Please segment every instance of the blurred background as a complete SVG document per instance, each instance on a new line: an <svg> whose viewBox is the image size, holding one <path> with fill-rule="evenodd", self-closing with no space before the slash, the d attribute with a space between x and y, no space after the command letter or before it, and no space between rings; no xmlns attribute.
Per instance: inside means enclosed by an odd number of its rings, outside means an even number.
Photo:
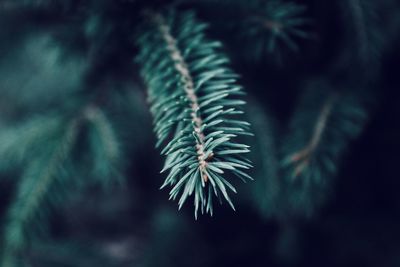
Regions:
<svg viewBox="0 0 400 267"><path fill-rule="evenodd" d="M293 34L288 41L279 37L275 47L262 51L252 46L259 38L270 38L273 33L247 33L252 26L232 15L223 5L255 8L249 1L77 1L13 1L1 0L0 5L0 145L0 211L2 238L7 236L10 209L17 200L23 174L38 157L49 138L38 141L38 149L24 148L27 139L37 133L24 124L30 123L48 133L39 123L50 114L73 116L88 101L99 103L111 124L119 144L120 155L116 163L123 178L106 186L94 182L97 176L85 169L96 165L86 151L85 134L80 135L78 144L71 154L72 161L80 161L66 177L72 177L75 183L69 187L67 178L53 192L55 200L59 194L66 195L55 205L37 207L46 211L37 227L28 222L24 232L29 237L24 249L18 253L18 259L32 267L53 266L79 267L100 266L298 266L364 266L400 266L400 200L399 193L400 131L399 78L400 4L397 0L365 1L348 0L334 1L300 0L292 3L307 8L294 15L305 19L298 27L307 34L305 38ZM188 203L178 212L176 202L168 201L168 190L158 190L166 175L160 173L164 161L156 148L145 87L139 75L140 66L133 61L138 49L134 44L136 32L140 30L140 10L144 8L163 8L173 4L180 10L195 10L200 19L209 23L208 36L223 42L233 69L242 76L240 81L247 93L247 115L254 128L255 137L246 140L252 146L251 158L254 164L251 173L255 180L246 184L235 183L238 193L233 196L236 212L225 204L216 206L214 215L194 219L192 206ZM306 192L308 201L297 200L300 206L288 209L287 198L297 193L286 189L280 163L290 136L303 128L294 129L289 127L302 106L310 107L324 97L316 93L309 99L305 92L321 84L343 91L350 90L364 104L362 111L367 115L355 138L344 143L335 161L335 174L322 172L319 178L324 185ZM264 13L284 22L289 17L281 16L277 13ZM322 144L328 150L339 142L335 139ZM0 246L0 252L6 248L4 241ZM233 16L232 24L224 25ZM307 115L312 126L313 117ZM267 39L265 45L272 45Z"/></svg>

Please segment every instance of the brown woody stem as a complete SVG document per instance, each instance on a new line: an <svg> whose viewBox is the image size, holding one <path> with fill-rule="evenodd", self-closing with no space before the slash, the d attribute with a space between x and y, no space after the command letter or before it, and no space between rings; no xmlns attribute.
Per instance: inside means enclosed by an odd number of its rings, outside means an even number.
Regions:
<svg viewBox="0 0 400 267"><path fill-rule="evenodd" d="M196 149L200 172L203 180L206 182L208 181L208 177L206 173L207 161L205 157L204 145L205 143L205 135L201 130L203 123L203 121L200 115L198 115L199 105L198 98L195 92L194 87L194 83L187 64L184 59L181 52L177 46L177 41L172 35L170 29L165 20L160 14L154 13L148 13L148 17L156 24L166 44L171 57L175 64L175 68L181 77L181 82L182 80L184 90L189 100L190 100L191 114L192 121L194 122L194 133L197 137L198 143L197 141Z"/></svg>

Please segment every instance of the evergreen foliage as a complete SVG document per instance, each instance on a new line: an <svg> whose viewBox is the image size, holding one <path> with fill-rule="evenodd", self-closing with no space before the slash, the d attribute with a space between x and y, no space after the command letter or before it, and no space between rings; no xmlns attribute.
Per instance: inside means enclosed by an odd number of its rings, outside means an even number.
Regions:
<svg viewBox="0 0 400 267"><path fill-rule="evenodd" d="M15 200L11 202L4 227L2 247L2 257L1 266L9 267L16 266L16 261L28 242L32 238L32 234L39 230L45 231L45 224L44 218L48 217L49 208L61 205L70 190L83 183L72 178L77 175L74 164L73 152L84 125L88 124L88 132L91 136L90 140L97 143L92 143L90 153L94 163L92 168L94 177L107 184L113 176L111 170L115 167L113 162L119 162L119 151L113 131L107 119L99 108L90 105L82 109L78 115L72 116L67 116L59 114L53 114L49 116L39 116L24 124L8 130L4 132L3 140L4 144L1 150L1 154L8 156L10 161L7 167L15 165L18 167L22 164L26 165L16 189Z"/></svg>
<svg viewBox="0 0 400 267"><path fill-rule="evenodd" d="M174 199L181 193L179 204L179 209L190 195L194 194L195 217L200 207L202 212L213 213L213 195L218 198L224 198L234 210L233 204L226 190L237 191L228 180L222 177L226 169L244 180L252 178L239 169L248 169L252 166L241 154L249 152L249 146L232 141L239 135L249 135L249 123L239 119L235 116L242 113L239 107L246 102L233 97L243 95L241 87L235 84L237 77L226 65L229 61L217 50L220 46L219 42L208 41L204 35L205 24L196 21L193 13L184 13L177 16L173 10L166 17L157 13L146 13L150 26L138 40L142 50L137 60L143 64L142 75L146 81L149 89L149 100L152 104L152 111L154 118L154 130L158 139L157 146L169 141L162 151L167 157L162 172L169 170L169 174L161 188L171 184L170 198Z"/></svg>
<svg viewBox="0 0 400 267"><path fill-rule="evenodd" d="M248 49L251 53L253 59L258 60L268 55L274 54L278 56L282 53L280 48L284 46L295 52L299 52L299 47L296 43L297 39L310 38L312 33L304 30L305 25L310 24L310 20L303 17L306 7L292 2L270 1L250 1L248 5L243 9L243 5L240 5L237 9L242 11L241 18L234 27L239 34L238 38L247 43Z"/></svg>
<svg viewBox="0 0 400 267"><path fill-rule="evenodd" d="M338 241L329 220L351 220L345 215L337 215L337 210L350 210L349 198L331 197L341 188L356 198L361 184L368 184L368 176L380 176L383 184L397 171L398 151L398 127L393 127L398 116L397 95L390 91L397 48L394 44L400 33L400 5L394 0L344 0L339 2L266 0L152 0L63 0L5 0L0 2L0 196L0 267L57 266L231 266L238 263L250 266L311 266L304 248L319 252L311 241L302 239L311 231L337 242L332 247L343 249L343 240ZM387 168L381 173L368 173L372 168L364 163L384 157ZM177 200L179 212L174 212L161 189L169 187L169 200ZM216 202L228 204L236 212L216 206ZM393 156L387 155L382 146L391 147ZM192 201L193 207L186 209L183 204ZM395 256L386 266L400 261ZM186 216L186 210L194 211L194 216ZM199 219L199 213L213 215ZM318 231L327 231L331 235L323 235ZM193 259L195 252L203 257ZM270 64L278 59L280 65Z"/></svg>
<svg viewBox="0 0 400 267"><path fill-rule="evenodd" d="M328 197L333 177L337 174L338 167L344 151L351 140L359 136L366 122L367 116L365 103L361 103L356 94L343 91L335 91L327 82L314 82L305 91L290 123L287 136L284 140L282 151L283 158L281 164L283 171L284 183L283 187L286 192L286 198L288 202L288 208L292 213L302 216L310 216L315 209Z"/></svg>
<svg viewBox="0 0 400 267"><path fill-rule="evenodd" d="M226 32L231 41L240 45L239 53L243 58L252 62L259 62L269 57L280 62L286 52L299 52L299 46L298 41L305 39L308 40L313 38L313 34L309 29L312 24L311 20L305 16L306 6L292 2L288 2L276 0L265 1L255 0L246 1L236 0L231 1L223 0L206 0L197 2L199 9L206 12L210 12L213 16L209 18L215 28L220 31ZM182 1L183 6L186 1Z"/></svg>

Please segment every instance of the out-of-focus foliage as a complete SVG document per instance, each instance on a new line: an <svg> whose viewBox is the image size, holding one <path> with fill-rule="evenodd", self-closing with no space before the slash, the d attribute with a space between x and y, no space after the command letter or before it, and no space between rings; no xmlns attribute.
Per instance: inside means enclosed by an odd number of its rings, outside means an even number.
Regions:
<svg viewBox="0 0 400 267"><path fill-rule="evenodd" d="M316 82L306 89L290 123L287 135L283 142L281 165L283 169L283 188L289 211L301 216L309 216L327 198L332 187L332 178L336 175L340 161L350 141L358 137L363 129L367 119L366 107L356 94L343 90L337 91L325 82Z"/></svg>
<svg viewBox="0 0 400 267"><path fill-rule="evenodd" d="M263 58L270 56L280 57L283 49L288 49L298 53L300 47L296 44L297 39L310 38L313 33L305 31L304 27L310 25L309 19L305 18L304 14L306 7L292 2L272 1L250 1L246 6L238 1L238 8L242 13L234 26L234 31L238 33L238 39L246 44L247 56L253 60L258 61Z"/></svg>
<svg viewBox="0 0 400 267"><path fill-rule="evenodd" d="M15 199L11 204L7 215L3 233L4 239L2 243L3 249L2 266L15 266L14 262L32 234L38 229L43 229L45 224L43 218L48 217L49 207L60 205L68 194L68 190L73 190L72 184L85 184L91 176L101 180L102 184L107 184L118 175L111 171L115 168L114 164L119 163L119 149L111 125L103 113L96 107L89 105L78 111L78 115L72 117L60 115L34 118L25 125L8 130L3 139L5 146L1 152L5 157L11 155L10 163L18 163L26 166L17 185ZM92 144L89 157L93 159L93 166L87 165L94 172L85 177L86 181L75 181L76 178L84 178L75 170L73 161L77 158L73 156L74 149L78 143L78 139L86 122L90 141L97 144ZM100 147L103 151L97 151Z"/></svg>

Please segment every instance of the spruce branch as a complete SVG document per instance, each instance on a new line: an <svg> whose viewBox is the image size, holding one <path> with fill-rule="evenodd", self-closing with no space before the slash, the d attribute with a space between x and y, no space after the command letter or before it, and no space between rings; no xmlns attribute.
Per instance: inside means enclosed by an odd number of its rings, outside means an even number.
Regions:
<svg viewBox="0 0 400 267"><path fill-rule="evenodd" d="M350 142L360 134L367 120L367 112L365 104L361 102L356 94L349 92L335 92L327 82L315 82L305 93L291 122L290 130L285 139L283 150L283 159L281 164L283 171L286 194L288 201L288 212L308 216L312 214L316 207L321 205L329 192L327 191L340 165L340 161Z"/></svg>
<svg viewBox="0 0 400 267"><path fill-rule="evenodd" d="M12 267L16 266L17 253L20 253L26 243L26 239L29 232L28 228L31 224L35 217L41 217L46 210L43 206L44 203L58 197L58 195L50 196L55 193L51 191L55 184L60 183L61 175L57 175L60 171L70 152L76 140L80 122L81 121L74 118L65 129L59 140L52 140L56 142L50 145L50 151L44 151L43 155L38 155L37 159L29 165L19 183L15 199L12 203L7 216L7 222L5 226L3 248L2 262L1 266L8 267ZM52 129L56 132L60 129Z"/></svg>
<svg viewBox="0 0 400 267"><path fill-rule="evenodd" d="M284 45L285 46L296 53L299 49L298 40L313 37L306 28L310 23L310 19L303 17L307 7L296 3L273 0L269 1L252 0L247 2L239 1L212 1L215 5L220 7L221 11L228 14L220 24L229 26L234 34L240 47L246 52L245 56L258 61L266 55L273 55L279 57Z"/></svg>
<svg viewBox="0 0 400 267"><path fill-rule="evenodd" d="M290 156L289 157L288 163L292 164L296 166L293 172L293 177L298 177L306 169L313 157L317 150L325 131L327 126L327 122L332 112L333 105L336 97L336 93L332 93L327 99L324 104L316 121L314 129L309 142L304 148Z"/></svg>
<svg viewBox="0 0 400 267"><path fill-rule="evenodd" d="M183 84L183 88L186 94L187 99L190 101L190 106L191 110L190 115L192 119L194 131L193 133L197 141L196 148L197 155L199 162L199 168L202 179L207 183L208 179L206 172L207 160L213 156L213 152L206 159L204 154L205 144L205 135L201 130L203 126L203 122L198 112L199 108L199 104L197 96L194 90L194 83L189 71L188 67L179 49L176 44L176 40L171 35L170 29L160 14L154 14L153 17L154 22L158 25L160 33L161 33L171 57L175 63L175 68L181 77Z"/></svg>
<svg viewBox="0 0 400 267"><path fill-rule="evenodd" d="M279 61L286 48L294 52L299 52L299 46L298 42L302 39L310 39L315 38L313 34L308 28L311 24L311 19L305 17L306 6L295 2L289 2L277 0L268 0L270 1L256 0L243 1L239 0L225 0L183 1L179 0L174 2L176 6L184 6L190 3L197 4L199 9L204 9L205 13L210 12L215 12L216 16L209 18L215 27L221 27L221 31L229 32L228 35L233 38L229 40L238 46L238 50L244 52L243 56L248 59L258 61L264 59L266 55L275 57Z"/></svg>
<svg viewBox="0 0 400 267"><path fill-rule="evenodd" d="M37 145L46 139L47 133L51 132L59 126L60 121L58 116L38 116L31 119L24 124L12 127L4 127L0 132L0 150L0 171L5 172L17 168L23 164L28 163L26 159L32 158L40 150L40 146Z"/></svg>
<svg viewBox="0 0 400 267"><path fill-rule="evenodd" d="M116 134L113 126L102 109L95 105L89 105L84 112L84 116L87 121L89 134L89 140L90 146L89 153L93 163L91 170L92 176L96 179L98 179L105 189L115 180L122 180L121 172L123 159L119 139Z"/></svg>
<svg viewBox="0 0 400 267"><path fill-rule="evenodd" d="M174 199L181 193L179 207L180 209L188 197L194 193L195 215L196 219L199 208L204 212L212 214L213 210L212 203L213 194L219 198L223 196L233 209L234 207L226 190L237 191L222 175L227 170L243 179L250 179L249 175L238 169L247 169L251 167L247 159L243 158L240 154L249 152L248 146L232 141L239 135L249 135L249 123L241 120L236 116L243 113L238 107L246 102L231 97L243 94L241 87L234 84L238 76L226 66L229 60L218 51L221 43L208 41L204 35L205 24L198 22L194 17L193 13L189 12L178 14L170 10L167 16L157 13L146 13L149 22L138 41L141 51L137 61L142 65L142 75L149 89L149 99L152 106L151 110L154 117L154 127L158 140L157 147L169 140L161 153L167 156L164 168L161 172L169 170L169 174L161 188L170 185L174 186L170 193L170 199Z"/></svg>
<svg viewBox="0 0 400 267"><path fill-rule="evenodd" d="M279 1L256 2L256 1L253 8L254 11L249 12L244 18L243 23L240 25L242 37L249 40L249 42L253 43L255 55L259 57L264 53L275 53L279 48L278 42L281 42L293 51L298 51L299 47L294 40L296 38L310 38L311 35L302 29L305 25L309 24L309 20L302 17L306 7L293 3L286 3Z"/></svg>
<svg viewBox="0 0 400 267"><path fill-rule="evenodd" d="M259 4L254 6L254 11L247 14L243 18L249 23L253 23L253 28L258 28L266 30L272 34L270 47L274 48L274 38L281 38L292 50L297 50L297 46L290 39L289 35L305 38L309 36L307 33L300 28L308 23L308 20L300 17L305 12L305 7L303 6L292 3L284 3L280 1L269 1L266 3Z"/></svg>
<svg viewBox="0 0 400 267"><path fill-rule="evenodd" d="M33 232L44 228L45 223L44 219L49 211L49 207L60 206L72 185L81 182L71 177L84 174L76 170L73 155L73 151L77 143L79 134L85 129L89 128L89 133L91 145L89 153L93 159L93 177L97 178L106 187L117 174L120 151L115 134L105 115L99 107L90 104L70 118L62 115L55 116L51 115L36 118L31 122L10 131L17 133L17 139L21 141L18 145L16 138L12 138L5 151L12 151L13 144L17 149L19 144L27 147L21 150L25 152L33 148L33 152L28 153L17 152L18 156L23 154L23 158L19 161L28 164L17 186L16 193L6 216L2 245L1 266L10 267L18 266L17 260L21 252L23 252ZM34 133L27 142L21 138L25 137L25 133L19 133L29 128L29 133ZM36 130L34 126L40 127Z"/></svg>

